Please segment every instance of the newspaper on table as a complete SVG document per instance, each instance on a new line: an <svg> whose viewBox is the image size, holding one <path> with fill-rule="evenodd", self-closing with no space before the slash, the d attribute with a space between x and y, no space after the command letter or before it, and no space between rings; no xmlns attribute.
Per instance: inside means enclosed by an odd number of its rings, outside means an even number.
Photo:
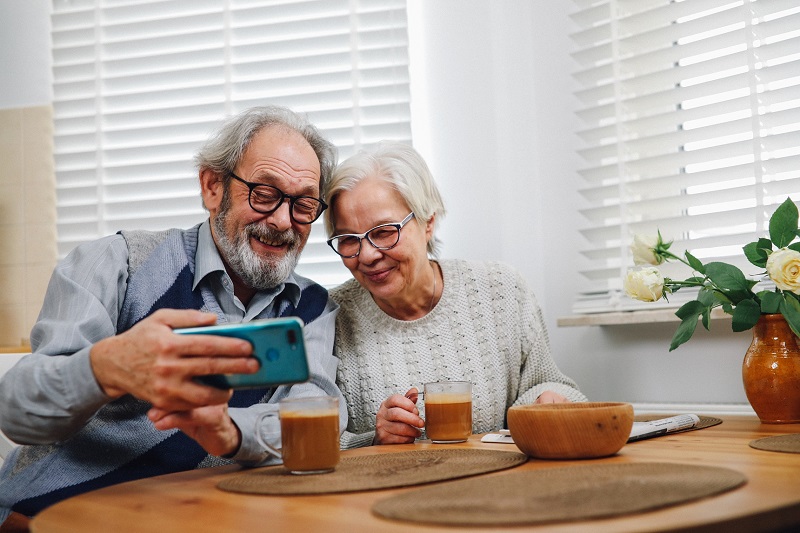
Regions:
<svg viewBox="0 0 800 533"><path fill-rule="evenodd" d="M646 439L685 429L689 429L697 425L699 421L699 416L694 414L683 414L671 417L644 422L634 422L628 442Z"/></svg>

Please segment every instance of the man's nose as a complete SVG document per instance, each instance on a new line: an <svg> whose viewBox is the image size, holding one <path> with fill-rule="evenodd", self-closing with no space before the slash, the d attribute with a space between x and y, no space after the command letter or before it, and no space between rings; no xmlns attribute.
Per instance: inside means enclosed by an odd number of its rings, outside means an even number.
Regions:
<svg viewBox="0 0 800 533"><path fill-rule="evenodd" d="M288 229L292 226L291 209L291 199L285 198L278 207L278 208L267 216L267 223L279 231L284 231Z"/></svg>

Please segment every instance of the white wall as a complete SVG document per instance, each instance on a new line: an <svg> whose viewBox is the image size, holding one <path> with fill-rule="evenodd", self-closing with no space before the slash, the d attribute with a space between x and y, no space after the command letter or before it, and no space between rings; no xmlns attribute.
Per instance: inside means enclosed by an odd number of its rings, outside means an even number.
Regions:
<svg viewBox="0 0 800 533"><path fill-rule="evenodd" d="M739 370L751 333L730 334L727 322L713 323L711 335L700 330L690 342L671 354L666 351L674 329L672 325L556 328L556 317L570 314L580 238L578 231L583 222L575 210L581 205L577 173L575 100L571 95L572 87L568 12L573 4L563 0L409 0L412 30L412 92L415 143L427 159L444 192L449 212L441 226L445 257L499 259L519 267L534 289L546 316L555 357L561 369L574 378L591 399L642 402L683 402L746 403ZM49 6L45 0L0 0L0 106L35 104L50 98L49 92Z"/></svg>
<svg viewBox="0 0 800 533"><path fill-rule="evenodd" d="M580 206L577 147L573 91L569 12L573 4L562 0L506 0L498 3L485 0L410 0L412 47L412 107L415 143L426 158L443 189L449 212L440 229L444 242L444 256L505 260L520 269L535 290L547 320L554 354L561 369L576 380L590 399L638 402L746 403L741 380L741 362L751 337L750 332L732 334L729 322L713 322L711 334L699 330L690 342L671 354L667 350L675 326L668 324L625 326L556 328L556 317L569 315L579 259L580 228L584 222L576 211Z"/></svg>
<svg viewBox="0 0 800 533"><path fill-rule="evenodd" d="M0 0L0 88L0 109L27 107L52 103L52 83L50 45L50 0Z"/></svg>
<svg viewBox="0 0 800 533"><path fill-rule="evenodd" d="M26 354L21 353L11 354L0 353L0 377L1 377ZM0 430L0 465L1 467L6 456L18 445L9 439Z"/></svg>

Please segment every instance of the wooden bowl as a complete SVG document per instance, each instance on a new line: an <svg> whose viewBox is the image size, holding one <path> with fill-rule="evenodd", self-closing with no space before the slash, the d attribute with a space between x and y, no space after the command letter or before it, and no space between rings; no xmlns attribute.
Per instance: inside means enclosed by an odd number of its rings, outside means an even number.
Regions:
<svg viewBox="0 0 800 533"><path fill-rule="evenodd" d="M507 416L508 427L515 443L521 451L532 457L546 459L573 459L602 457L612 455L619 451L629 438L633 422L633 408L631 404L619 402L582 402L580 403L557 403L514 406L508 409Z"/></svg>

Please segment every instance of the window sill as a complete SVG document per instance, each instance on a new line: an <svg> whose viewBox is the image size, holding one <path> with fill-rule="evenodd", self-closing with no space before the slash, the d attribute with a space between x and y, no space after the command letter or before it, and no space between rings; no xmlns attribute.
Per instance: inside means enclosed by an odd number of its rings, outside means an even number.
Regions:
<svg viewBox="0 0 800 533"><path fill-rule="evenodd" d="M557 321L557 327L594 326L602 326L668 322L673 323L680 322L675 313L676 309L659 309L657 310L644 310L617 312L597 313L559 317ZM727 319L732 317L716 307L711 314L711 320Z"/></svg>
<svg viewBox="0 0 800 533"><path fill-rule="evenodd" d="M18 346L0 346L0 354L11 353L31 353L31 348L29 344L22 344Z"/></svg>

